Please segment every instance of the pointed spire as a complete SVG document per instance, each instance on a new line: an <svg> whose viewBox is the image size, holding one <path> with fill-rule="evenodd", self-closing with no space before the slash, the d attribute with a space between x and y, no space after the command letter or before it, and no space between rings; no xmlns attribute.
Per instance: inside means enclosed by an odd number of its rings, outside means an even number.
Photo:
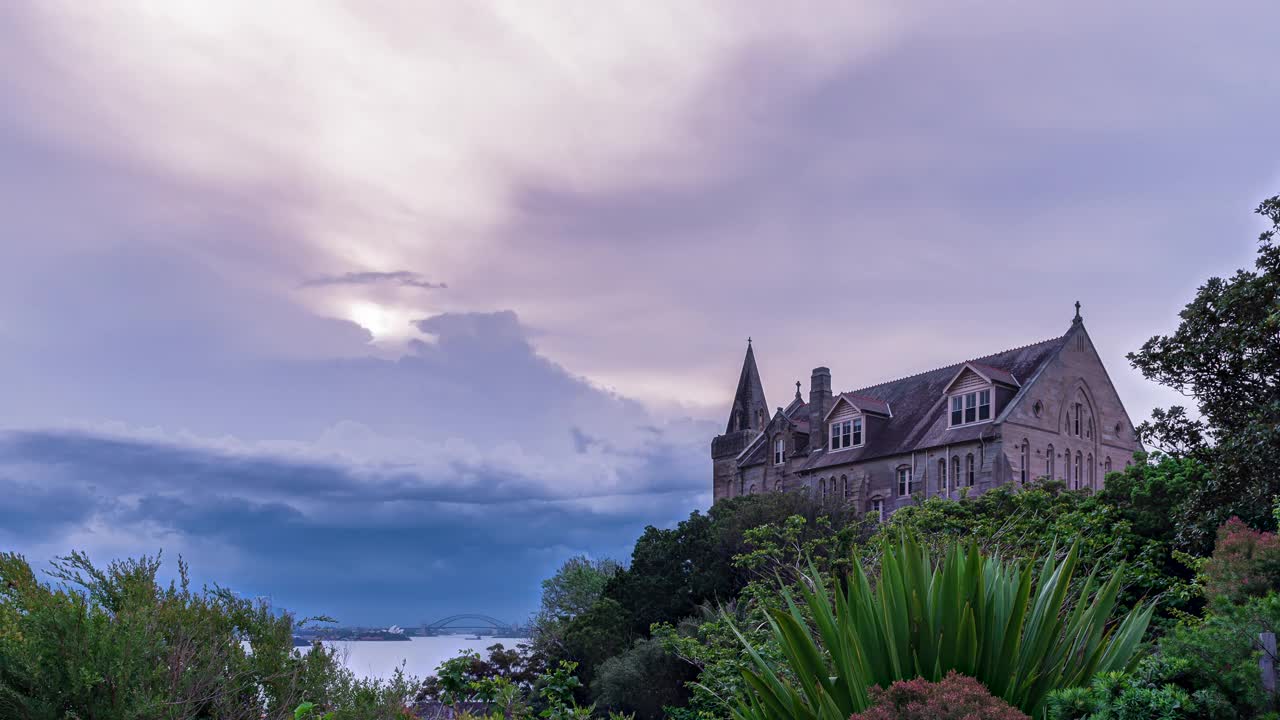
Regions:
<svg viewBox="0 0 1280 720"><path fill-rule="evenodd" d="M756 363L751 339L748 337L748 346L744 360L726 432L750 429L761 432L771 416L768 412L761 379Z"/></svg>

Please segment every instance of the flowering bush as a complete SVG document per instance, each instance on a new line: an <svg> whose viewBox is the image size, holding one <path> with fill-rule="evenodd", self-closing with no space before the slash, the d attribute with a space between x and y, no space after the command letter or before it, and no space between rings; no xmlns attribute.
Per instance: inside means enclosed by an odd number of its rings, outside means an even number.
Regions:
<svg viewBox="0 0 1280 720"><path fill-rule="evenodd" d="M995 697L977 680L951 671L941 682L930 682L921 678L893 683L887 690L875 686L870 692L873 707L863 712L853 714L849 720L1029 720L1029 717L1003 700Z"/></svg>
<svg viewBox="0 0 1280 720"><path fill-rule="evenodd" d="M1237 517L1233 517L1219 528L1213 555L1204 565L1206 591L1211 598L1220 598L1236 603L1280 589L1280 538L1274 533L1253 530Z"/></svg>

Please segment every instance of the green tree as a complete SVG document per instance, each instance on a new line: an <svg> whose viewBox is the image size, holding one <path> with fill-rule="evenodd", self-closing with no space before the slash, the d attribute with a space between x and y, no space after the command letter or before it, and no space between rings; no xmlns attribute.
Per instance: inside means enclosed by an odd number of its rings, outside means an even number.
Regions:
<svg viewBox="0 0 1280 720"><path fill-rule="evenodd" d="M1230 279L1210 278L1180 313L1181 323L1172 334L1152 337L1128 359L1144 376L1193 398L1202 419L1191 419L1181 407L1153 413L1153 419L1138 428L1144 439L1173 453L1204 459L1211 464L1212 474L1188 496L1186 517L1198 519L1180 528L1184 543L1207 553L1216 528L1234 514L1258 529L1274 527L1270 511L1280 487L1280 374L1280 247L1274 243L1280 224L1280 199L1279 195L1262 202L1256 211L1272 225L1261 236L1254 270L1239 270Z"/></svg>
<svg viewBox="0 0 1280 720"><path fill-rule="evenodd" d="M589 609L601 596L609 580L622 569L617 561L607 558L592 560L584 556L576 556L567 560L551 578L542 581L541 616L561 620L570 620Z"/></svg>

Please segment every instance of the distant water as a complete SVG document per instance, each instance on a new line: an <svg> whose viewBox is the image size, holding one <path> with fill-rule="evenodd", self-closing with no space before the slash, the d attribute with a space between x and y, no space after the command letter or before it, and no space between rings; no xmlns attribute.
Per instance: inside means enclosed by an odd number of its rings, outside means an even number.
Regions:
<svg viewBox="0 0 1280 720"><path fill-rule="evenodd" d="M409 641L329 641L324 644L336 650L339 659L358 676L388 679L402 663L407 674L422 677L432 674L443 661L456 656L463 650L473 650L486 657L485 648L498 643L509 649L529 640L522 638L497 638L485 637L478 640L459 635L453 636L414 637Z"/></svg>

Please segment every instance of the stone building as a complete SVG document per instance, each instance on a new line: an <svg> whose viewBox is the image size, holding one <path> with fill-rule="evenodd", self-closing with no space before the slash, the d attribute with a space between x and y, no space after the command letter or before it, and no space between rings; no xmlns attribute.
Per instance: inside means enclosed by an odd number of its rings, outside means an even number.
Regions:
<svg viewBox="0 0 1280 720"><path fill-rule="evenodd" d="M714 500L746 494L804 489L818 499L847 502L884 516L920 496L959 497L1009 483L1023 484L1045 477L1062 480L1071 488L1100 488L1107 472L1127 466L1142 445L1083 323L1077 302L1075 316L1065 335L892 381L836 394L827 367L813 369L807 402L801 395L801 382L790 404L769 413L750 340L725 433L712 441Z"/></svg>

